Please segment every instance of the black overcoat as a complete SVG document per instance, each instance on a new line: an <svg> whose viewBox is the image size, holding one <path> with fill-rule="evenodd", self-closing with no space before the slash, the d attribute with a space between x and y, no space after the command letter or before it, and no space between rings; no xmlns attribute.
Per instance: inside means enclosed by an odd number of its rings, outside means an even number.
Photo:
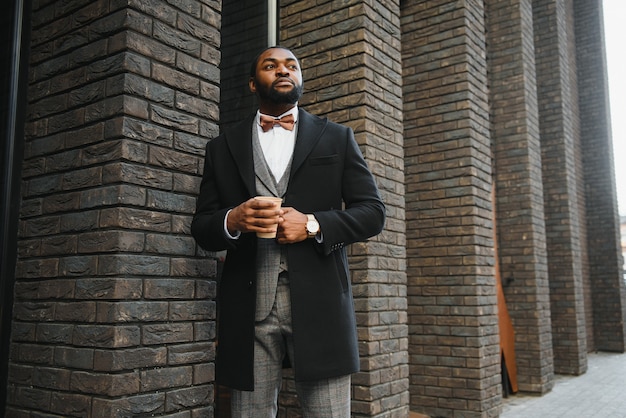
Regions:
<svg viewBox="0 0 626 418"><path fill-rule="evenodd" d="M362 241L379 233L384 226L385 209L374 179L365 162L350 128L320 118L300 109L298 119L298 128L288 187L282 206L293 207L302 213L315 215L323 232L323 243L310 239L287 246L292 312L295 380L313 380L349 374L358 371L359 365L354 307L345 246L353 242ZM191 227L193 236L201 247L210 251L228 250L218 290L218 335L216 365L216 379L218 383L241 390L253 390L253 355L256 289L255 264L257 238L254 233L245 233L237 240L229 239L224 230L224 218L228 210L256 195L251 136L255 114L251 116L207 144L204 168L196 212Z"/></svg>

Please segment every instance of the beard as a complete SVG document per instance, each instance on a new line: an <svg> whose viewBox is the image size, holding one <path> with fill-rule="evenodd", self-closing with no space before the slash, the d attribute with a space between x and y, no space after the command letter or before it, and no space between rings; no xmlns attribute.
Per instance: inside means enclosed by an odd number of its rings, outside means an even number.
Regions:
<svg viewBox="0 0 626 418"><path fill-rule="evenodd" d="M294 87L291 91L284 93L278 91L273 88L273 85L271 85L266 88L257 88L258 96L259 94L260 99L277 104L296 104L302 95L303 93L303 85L301 84L299 85L294 85Z"/></svg>

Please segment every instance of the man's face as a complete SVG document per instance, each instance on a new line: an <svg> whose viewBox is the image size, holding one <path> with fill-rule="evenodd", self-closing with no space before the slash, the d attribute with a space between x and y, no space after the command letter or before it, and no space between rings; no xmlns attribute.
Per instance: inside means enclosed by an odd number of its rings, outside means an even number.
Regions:
<svg viewBox="0 0 626 418"><path fill-rule="evenodd" d="M255 77L250 80L250 87L251 91L258 94L261 101L269 102L275 104L295 104L300 99L303 89L302 76L298 60L290 51L280 48L272 48L262 53L256 65L256 72Z"/></svg>

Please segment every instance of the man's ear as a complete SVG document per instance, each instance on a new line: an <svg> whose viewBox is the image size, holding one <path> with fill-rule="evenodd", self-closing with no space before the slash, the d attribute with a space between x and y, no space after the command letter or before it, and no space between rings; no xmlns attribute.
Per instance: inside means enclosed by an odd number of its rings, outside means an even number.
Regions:
<svg viewBox="0 0 626 418"><path fill-rule="evenodd" d="M256 93L256 85L255 81L253 77L250 77L249 82L249 88L252 93Z"/></svg>

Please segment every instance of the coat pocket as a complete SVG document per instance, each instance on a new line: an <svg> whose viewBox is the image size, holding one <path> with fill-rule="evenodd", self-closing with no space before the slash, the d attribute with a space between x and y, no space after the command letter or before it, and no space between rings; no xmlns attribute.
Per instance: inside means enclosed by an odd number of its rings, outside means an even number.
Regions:
<svg viewBox="0 0 626 418"><path fill-rule="evenodd" d="M337 276L339 280L341 287L342 291L345 292L349 290L349 281L350 279L348 267L347 257L344 249L340 249L331 253L334 258L337 271Z"/></svg>
<svg viewBox="0 0 626 418"><path fill-rule="evenodd" d="M309 160L309 164L312 165L325 165L336 164L339 160L339 155L337 154L333 154L331 155L323 156L311 157Z"/></svg>

